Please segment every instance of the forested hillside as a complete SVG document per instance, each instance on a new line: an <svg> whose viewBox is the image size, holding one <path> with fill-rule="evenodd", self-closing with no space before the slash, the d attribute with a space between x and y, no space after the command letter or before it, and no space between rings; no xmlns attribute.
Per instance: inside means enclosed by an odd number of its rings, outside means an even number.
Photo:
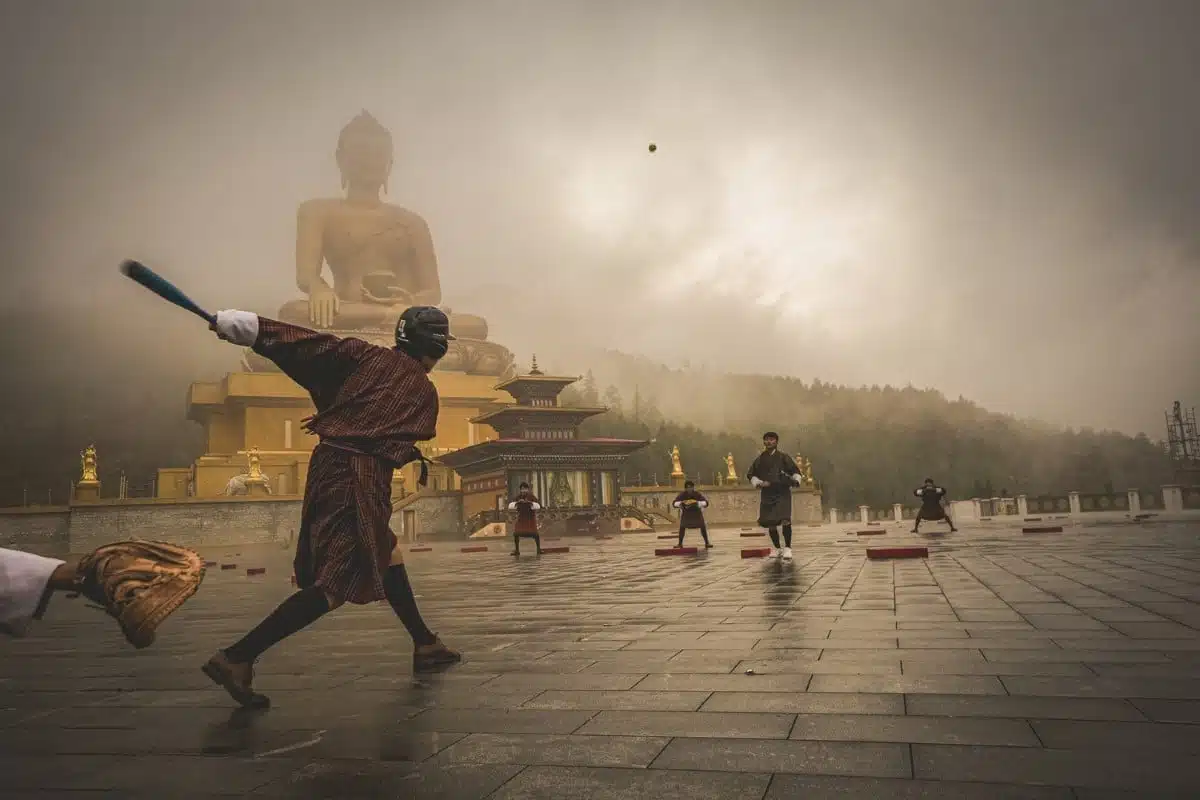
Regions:
<svg viewBox="0 0 1200 800"><path fill-rule="evenodd" d="M723 457L731 451L741 474L759 449L762 431L778 430L784 451L812 459L815 478L824 485L826 506L888 505L906 499L923 477L932 476L957 497L1101 491L1131 488L1153 489L1172 480L1170 465L1160 445L1143 435L1064 429L990 412L963 398L951 401L935 390L885 387L853 388L780 377L724 375L700 369L671 370L637 358L607 352L581 382L564 392L564 403L608 405L613 411L584 424L586 434L657 440L628 461L626 482L663 480L670 471L669 449L678 444L686 473L707 483L724 470Z"/></svg>

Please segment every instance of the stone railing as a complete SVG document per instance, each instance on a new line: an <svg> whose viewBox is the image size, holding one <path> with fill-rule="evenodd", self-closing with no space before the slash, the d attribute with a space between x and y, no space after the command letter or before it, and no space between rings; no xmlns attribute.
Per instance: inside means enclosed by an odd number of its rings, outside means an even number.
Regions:
<svg viewBox="0 0 1200 800"><path fill-rule="evenodd" d="M1075 516L1103 513L1130 515L1161 512L1170 513L1200 511L1200 486L1170 486L1162 486L1159 492L1130 489L1122 492L1100 493L1069 492L1061 495L1019 495L1011 497L946 501L951 514L957 520L971 521L1013 516ZM917 509L895 504L890 511L862 505L855 509L830 508L824 519L835 523L901 521L914 518Z"/></svg>

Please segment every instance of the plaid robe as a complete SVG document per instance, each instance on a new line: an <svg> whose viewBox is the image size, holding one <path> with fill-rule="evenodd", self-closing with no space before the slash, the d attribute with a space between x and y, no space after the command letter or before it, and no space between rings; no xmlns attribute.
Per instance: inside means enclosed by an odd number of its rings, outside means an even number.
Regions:
<svg viewBox="0 0 1200 800"><path fill-rule="evenodd" d="M537 516L537 511L533 508L533 504L541 505L541 501L531 493L523 496L519 495L515 500L516 508L516 517L514 528L514 535L534 535L538 533Z"/></svg>
<svg viewBox="0 0 1200 800"><path fill-rule="evenodd" d="M305 420L305 429L321 437L309 464L294 566L297 583L301 588L317 585L331 595L351 603L364 604L384 599L383 578L397 539L390 529L392 470L421 457L414 443L434 438L439 406L437 391L420 363L402 352L356 339L339 337L260 317L254 351L269 359L310 394L318 413Z"/></svg>

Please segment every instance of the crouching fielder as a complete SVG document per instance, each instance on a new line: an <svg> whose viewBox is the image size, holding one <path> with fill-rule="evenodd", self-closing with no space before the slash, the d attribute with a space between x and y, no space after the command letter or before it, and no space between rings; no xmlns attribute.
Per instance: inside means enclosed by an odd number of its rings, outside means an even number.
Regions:
<svg viewBox="0 0 1200 800"><path fill-rule="evenodd" d="M162 542L130 541L106 545L83 557L65 561L16 550L0 549L0 633L15 637L25 636L33 621L42 618L55 592L70 592L82 594L116 619L127 640L136 648L146 648L154 642L157 627L199 589L205 572L203 562L197 554L184 548Z"/></svg>

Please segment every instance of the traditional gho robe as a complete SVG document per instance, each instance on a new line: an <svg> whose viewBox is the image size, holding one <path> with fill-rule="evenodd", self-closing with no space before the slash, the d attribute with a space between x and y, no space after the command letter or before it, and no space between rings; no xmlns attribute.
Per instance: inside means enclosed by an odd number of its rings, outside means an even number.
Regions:
<svg viewBox="0 0 1200 800"><path fill-rule="evenodd" d="M792 458L778 449L772 452L764 451L755 459L748 471L747 476L754 485L760 487L760 501L759 526L768 528L791 522L792 504L791 490L797 483L800 471Z"/></svg>
<svg viewBox="0 0 1200 800"><path fill-rule="evenodd" d="M680 527L686 529L696 529L705 527L705 522L703 510L708 504L707 498L701 493L693 489L682 492L676 497L672 504L675 508L680 509Z"/></svg>
<svg viewBox="0 0 1200 800"><path fill-rule="evenodd" d="M356 339L339 337L260 317L258 335L252 350L269 359L310 393L318 413L305 420L305 429L321 438L310 459L294 566L298 587L318 586L330 594L358 605L384 599L383 577L397 541L389 526L392 512L391 485L393 470L414 460L424 461L414 443L434 438L439 408L438 394L421 363L403 352Z"/></svg>
<svg viewBox="0 0 1200 800"><path fill-rule="evenodd" d="M920 519L925 520L941 520L946 518L946 514L941 502L946 494L945 489L937 486L931 487L922 486L914 491L914 495L921 500Z"/></svg>
<svg viewBox="0 0 1200 800"><path fill-rule="evenodd" d="M529 535L536 535L538 531L536 512L541 509L541 503L534 494L518 495L516 500L509 504L509 509L516 512L516 518L514 526L514 534L518 536Z"/></svg>

